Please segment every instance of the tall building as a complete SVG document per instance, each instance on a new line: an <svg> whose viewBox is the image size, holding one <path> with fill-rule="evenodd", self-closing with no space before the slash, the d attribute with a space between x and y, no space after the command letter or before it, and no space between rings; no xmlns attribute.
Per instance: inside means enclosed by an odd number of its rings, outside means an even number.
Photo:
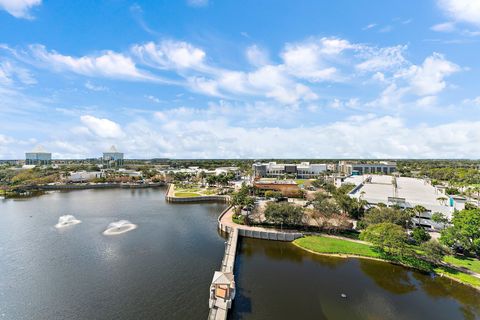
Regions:
<svg viewBox="0 0 480 320"><path fill-rule="evenodd" d="M51 164L51 153L47 152L46 151L41 145L39 145L36 147L30 152L25 153L25 164L28 165L46 165Z"/></svg>
<svg viewBox="0 0 480 320"><path fill-rule="evenodd" d="M104 165L108 166L109 167L115 167L122 166L124 163L124 154L120 152L118 152L116 148L112 145L109 151L103 153L102 161Z"/></svg>

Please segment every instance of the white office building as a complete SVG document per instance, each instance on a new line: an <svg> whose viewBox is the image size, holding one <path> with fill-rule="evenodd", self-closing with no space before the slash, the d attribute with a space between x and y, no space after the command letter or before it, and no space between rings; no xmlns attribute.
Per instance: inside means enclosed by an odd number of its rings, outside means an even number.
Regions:
<svg viewBox="0 0 480 320"><path fill-rule="evenodd" d="M278 164L275 162L270 162L268 163L254 163L252 166L254 177L283 177L287 175L291 175L297 178L305 179L314 178L318 177L323 172L327 171L327 164L311 164L308 162L303 162L299 164Z"/></svg>
<svg viewBox="0 0 480 320"><path fill-rule="evenodd" d="M439 229L443 226L434 222L431 219L432 214L436 212L441 213L450 220L456 210L464 210L466 199L462 197L445 195L444 189L433 186L427 180L404 177L396 177L385 175L364 175L362 176L352 176L344 180L344 183L351 183L356 185L348 195L354 198L366 200L370 205L374 206L382 203L388 206L392 206L397 205L403 208L412 208L418 205L422 206L427 210L417 218L413 218L414 223L428 229Z"/></svg>

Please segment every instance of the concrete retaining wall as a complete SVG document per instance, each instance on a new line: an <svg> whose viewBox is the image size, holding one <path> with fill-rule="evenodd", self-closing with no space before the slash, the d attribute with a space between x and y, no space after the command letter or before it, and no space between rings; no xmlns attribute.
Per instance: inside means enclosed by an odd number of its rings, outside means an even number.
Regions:
<svg viewBox="0 0 480 320"><path fill-rule="evenodd" d="M270 231L266 230L262 231L253 229L246 227L239 226L234 227L239 230L238 231L239 236L269 240L280 241L292 241L296 239L304 236L303 233L297 232L281 232L274 230ZM233 228L222 223L221 220L224 215L230 210L231 206L230 206L221 213L218 219L218 227L221 231L229 233L233 231Z"/></svg>
<svg viewBox="0 0 480 320"><path fill-rule="evenodd" d="M173 184L169 184L165 196L165 198L167 202L178 203L199 202L217 201L222 202L228 202L230 197L227 195L214 195L208 196L186 197L180 197L170 196L169 194Z"/></svg>
<svg viewBox="0 0 480 320"><path fill-rule="evenodd" d="M188 197L178 197L166 196L166 201L169 202L177 203L196 202L217 201L224 202L228 202L228 196L224 196L220 195L221 196L208 196Z"/></svg>
<svg viewBox="0 0 480 320"><path fill-rule="evenodd" d="M26 187L24 188L30 190L34 189L41 190L74 190L93 189L116 188L144 188L157 187L161 187L165 186L165 183L145 184L131 184L109 183L103 184L76 184L54 185L49 185Z"/></svg>

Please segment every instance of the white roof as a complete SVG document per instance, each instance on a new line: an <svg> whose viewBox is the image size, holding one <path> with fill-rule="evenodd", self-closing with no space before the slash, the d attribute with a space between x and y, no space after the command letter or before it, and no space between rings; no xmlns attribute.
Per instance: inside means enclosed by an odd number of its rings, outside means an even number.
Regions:
<svg viewBox="0 0 480 320"><path fill-rule="evenodd" d="M352 194L353 197L361 197L371 203L377 203L381 202L387 204L389 197L405 198L407 203L412 206L421 205L433 211L449 211L449 207L443 204L437 199L444 196L435 189L432 185L421 179L402 177L396 177L397 189L395 193L393 182L393 176L385 175L365 175L361 176L355 176L347 178L344 182L352 182L358 185L367 177L371 177L371 183L366 183Z"/></svg>
<svg viewBox="0 0 480 320"><path fill-rule="evenodd" d="M212 282L212 284L217 284L222 285L220 284L230 285L233 281L234 283L234 278L233 273L229 272L225 272L215 271Z"/></svg>

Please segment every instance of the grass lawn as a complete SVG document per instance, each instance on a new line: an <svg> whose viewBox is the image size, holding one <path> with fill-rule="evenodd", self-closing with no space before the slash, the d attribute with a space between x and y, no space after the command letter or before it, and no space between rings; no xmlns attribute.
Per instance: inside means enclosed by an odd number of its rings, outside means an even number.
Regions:
<svg viewBox="0 0 480 320"><path fill-rule="evenodd" d="M438 267L433 270L437 273L441 273L446 274L446 275L459 280L464 283L465 283L478 287L480 287L480 278L475 277L471 275L464 273L458 271L447 267Z"/></svg>
<svg viewBox="0 0 480 320"><path fill-rule="evenodd" d="M175 197L199 197L200 195L201 194L190 192L175 192Z"/></svg>
<svg viewBox="0 0 480 320"><path fill-rule="evenodd" d="M300 247L319 253L336 254L348 254L382 259L400 263L424 270L433 271L437 273L441 273L465 283L478 287L480 287L480 278L443 266L435 267L429 263L422 260L416 257L405 257L401 258L392 256L387 256L374 250L370 245L354 242L347 240L333 238L321 236L309 236L297 239L293 242ZM480 261L475 259L452 256L448 256L444 258L446 262L456 266L463 266L475 272L480 268Z"/></svg>
<svg viewBox="0 0 480 320"><path fill-rule="evenodd" d="M299 185L305 185L306 182L310 180L308 179L295 179L296 184Z"/></svg>
<svg viewBox="0 0 480 320"><path fill-rule="evenodd" d="M454 266L458 267L462 267L477 273L480 273L480 260L473 258L469 257L457 256L445 256L444 261Z"/></svg>
<svg viewBox="0 0 480 320"><path fill-rule="evenodd" d="M350 254L354 255L370 257L375 258L382 258L382 254L373 250L371 246L355 242L339 239L327 237L319 236L309 236L301 238L295 240L294 243L306 249L317 252L321 253L340 254Z"/></svg>

